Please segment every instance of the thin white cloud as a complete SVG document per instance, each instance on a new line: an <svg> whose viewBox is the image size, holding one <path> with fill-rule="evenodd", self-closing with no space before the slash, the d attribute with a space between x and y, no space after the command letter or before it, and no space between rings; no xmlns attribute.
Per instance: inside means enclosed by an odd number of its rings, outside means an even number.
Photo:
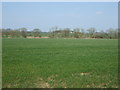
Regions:
<svg viewBox="0 0 120 90"><path fill-rule="evenodd" d="M99 15L103 14L103 12L101 11L97 11L96 14Z"/></svg>

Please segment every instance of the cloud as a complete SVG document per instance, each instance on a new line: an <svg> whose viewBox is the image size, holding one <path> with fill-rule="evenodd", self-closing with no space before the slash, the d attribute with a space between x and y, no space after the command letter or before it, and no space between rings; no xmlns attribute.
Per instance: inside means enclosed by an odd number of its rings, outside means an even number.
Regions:
<svg viewBox="0 0 120 90"><path fill-rule="evenodd" d="M96 14L99 15L103 14L103 12L101 11L97 11Z"/></svg>

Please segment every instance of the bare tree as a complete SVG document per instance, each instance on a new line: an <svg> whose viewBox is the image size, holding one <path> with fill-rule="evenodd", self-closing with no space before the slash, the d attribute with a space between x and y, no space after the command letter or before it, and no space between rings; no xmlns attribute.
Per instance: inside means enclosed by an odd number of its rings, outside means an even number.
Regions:
<svg viewBox="0 0 120 90"><path fill-rule="evenodd" d="M89 34L90 37L94 37L94 33L96 32L96 29L92 27L87 30Z"/></svg>
<svg viewBox="0 0 120 90"><path fill-rule="evenodd" d="M69 37L70 29L68 28L64 28L66 29L62 30L63 34L63 37Z"/></svg>
<svg viewBox="0 0 120 90"><path fill-rule="evenodd" d="M80 28L75 28L74 31L74 36L75 38L79 38L80 36Z"/></svg>
<svg viewBox="0 0 120 90"><path fill-rule="evenodd" d="M55 37L55 31L59 30L58 29L58 28L59 27L55 26L51 28L50 31L50 37Z"/></svg>
<svg viewBox="0 0 120 90"><path fill-rule="evenodd" d="M27 37L27 29L25 28L20 28L21 36L25 38Z"/></svg>
<svg viewBox="0 0 120 90"><path fill-rule="evenodd" d="M35 29L33 29L33 33L34 37L41 37L40 32L41 34L41 30L37 28Z"/></svg>

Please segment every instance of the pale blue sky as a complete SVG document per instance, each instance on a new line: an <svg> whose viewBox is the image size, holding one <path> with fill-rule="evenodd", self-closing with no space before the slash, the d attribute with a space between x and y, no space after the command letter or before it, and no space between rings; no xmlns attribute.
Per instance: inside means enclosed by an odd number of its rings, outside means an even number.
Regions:
<svg viewBox="0 0 120 90"><path fill-rule="evenodd" d="M57 26L60 28L72 28L70 29L77 28L83 28L88 29L86 28L94 27L98 30L104 30L110 28L117 28L118 24L118 3L116 2L25 2L4 2L2 5L2 12L3 18L2 25L3 23L3 28L12 28L12 29L24 27L29 28L27 29L31 30L35 28L39 28L43 31L49 31L49 29L53 26Z"/></svg>

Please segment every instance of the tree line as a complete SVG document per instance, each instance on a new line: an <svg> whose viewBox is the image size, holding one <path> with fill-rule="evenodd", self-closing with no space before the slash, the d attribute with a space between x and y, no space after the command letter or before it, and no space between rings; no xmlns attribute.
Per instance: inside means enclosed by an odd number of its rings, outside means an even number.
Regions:
<svg viewBox="0 0 120 90"><path fill-rule="evenodd" d="M118 29L116 29L110 28L105 31L104 30L98 31L93 27L86 29L86 30L82 28L76 28L72 29L68 28L64 28L62 29L55 26L56 27L52 27L49 31L50 32L42 32L41 29L36 28L30 31L29 32L27 28L11 29L9 28L5 29L1 29L2 31L2 37L5 38L3 37L9 38L9 37L13 38L22 37L20 38L35 37L41 37L45 36L51 38L106 38L113 39L117 39L119 35L118 36L118 32L119 34ZM44 34L46 35L43 35Z"/></svg>
<svg viewBox="0 0 120 90"><path fill-rule="evenodd" d="M36 28L36 29L31 30L33 31L28 31L27 28L11 29L9 28L5 29L2 29L2 37L11 37L15 38L16 37L20 37L27 38L28 36L37 37L41 37L41 30Z"/></svg>

